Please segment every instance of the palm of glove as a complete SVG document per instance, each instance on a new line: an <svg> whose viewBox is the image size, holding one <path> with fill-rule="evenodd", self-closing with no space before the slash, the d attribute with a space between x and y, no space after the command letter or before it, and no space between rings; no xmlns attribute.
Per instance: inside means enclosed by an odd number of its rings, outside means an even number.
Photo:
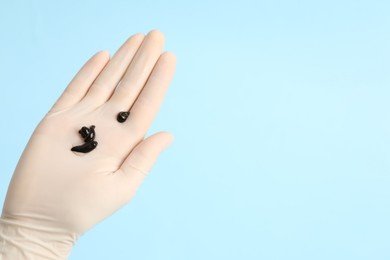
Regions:
<svg viewBox="0 0 390 260"><path fill-rule="evenodd" d="M161 152L172 140L171 134L161 132L144 140L144 136L158 110L173 74L175 61L173 54L167 52L162 54L163 36L159 31L153 31L145 37L139 34L132 37L120 48L113 58L109 59L106 52L97 53L79 72L53 107L38 125L24 151L15 170L7 195L3 210L3 217L16 219L30 223L62 229L73 233L82 234L113 213L131 200L139 186ZM84 126L89 127L95 125L95 141L99 142L95 149L87 153L73 152L71 148L85 143L78 131ZM130 110L130 117L123 123L119 123L116 118L118 112Z"/></svg>

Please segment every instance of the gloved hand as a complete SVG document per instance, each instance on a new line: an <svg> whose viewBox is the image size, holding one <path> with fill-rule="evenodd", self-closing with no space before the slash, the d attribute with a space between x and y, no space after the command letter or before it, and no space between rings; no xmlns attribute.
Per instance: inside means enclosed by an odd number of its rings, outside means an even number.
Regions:
<svg viewBox="0 0 390 260"><path fill-rule="evenodd" d="M9 186L0 222L0 259L66 259L78 238L101 221L129 202L160 154L173 140L171 134L163 131L144 139L146 133L158 111L175 69L175 56L170 52L163 52L164 37L161 32L154 30L145 35L141 34L132 35L110 59L108 51L98 52L86 63L72 80L61 96L35 129L18 163ZM95 134L96 148L88 153L74 152L70 148L83 144L84 140L78 131L84 126L89 127L95 125ZM125 123L117 122L117 114L122 111L131 111Z"/></svg>

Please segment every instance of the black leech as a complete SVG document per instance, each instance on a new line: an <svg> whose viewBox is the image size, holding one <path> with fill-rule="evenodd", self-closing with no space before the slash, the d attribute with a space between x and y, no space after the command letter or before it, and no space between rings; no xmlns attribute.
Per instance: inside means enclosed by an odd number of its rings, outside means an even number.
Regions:
<svg viewBox="0 0 390 260"><path fill-rule="evenodd" d="M123 111L123 112L118 113L117 117L117 121L121 123L125 122L128 116L129 116L129 112L127 112Z"/></svg>
<svg viewBox="0 0 390 260"><path fill-rule="evenodd" d="M95 149L98 143L95 141L89 141L91 142L87 142L82 145L73 147L71 150L72 151L84 153L87 153Z"/></svg>

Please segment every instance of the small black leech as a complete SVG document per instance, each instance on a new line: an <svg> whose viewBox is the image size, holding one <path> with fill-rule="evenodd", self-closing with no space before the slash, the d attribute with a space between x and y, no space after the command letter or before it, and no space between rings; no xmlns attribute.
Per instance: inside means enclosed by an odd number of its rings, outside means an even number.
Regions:
<svg viewBox="0 0 390 260"><path fill-rule="evenodd" d="M85 143L82 145L76 146L71 149L71 151L79 152L83 153L87 153L95 149L98 143L95 141L94 140L96 136L95 131L95 127L93 124L90 128L83 126L79 131L79 132L83 139L84 138Z"/></svg>
<svg viewBox="0 0 390 260"><path fill-rule="evenodd" d="M84 127L82 127L79 131L79 132L84 139L85 142L87 142L91 141L95 139L95 130L94 132L95 127L93 124L90 128Z"/></svg>
<svg viewBox="0 0 390 260"><path fill-rule="evenodd" d="M117 117L117 121L121 123L125 122L129 115L129 112L127 112L123 111L123 112L118 113Z"/></svg>
<svg viewBox="0 0 390 260"><path fill-rule="evenodd" d="M82 145L73 147L71 150L72 151L84 153L87 153L95 149L98 143L95 141L89 141L91 142L87 142Z"/></svg>

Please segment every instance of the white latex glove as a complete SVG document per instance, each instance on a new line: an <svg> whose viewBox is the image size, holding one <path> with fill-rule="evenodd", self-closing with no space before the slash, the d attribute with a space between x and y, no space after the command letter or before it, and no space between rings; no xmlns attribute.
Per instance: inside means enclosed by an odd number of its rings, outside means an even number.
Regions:
<svg viewBox="0 0 390 260"><path fill-rule="evenodd" d="M175 56L170 52L163 52L164 35L155 29L146 35L140 34L134 35L127 40L110 60L108 51L98 52L83 66L51 109L35 129L19 161L9 186L0 222L0 259L66 259L78 238L101 221L129 202L160 154L173 140L172 135L164 131L143 139L158 111L175 69ZM84 140L78 132L81 127L95 125L97 147L89 153L72 152L71 147L83 144ZM130 115L124 123L118 123L117 116L120 111L130 111Z"/></svg>

